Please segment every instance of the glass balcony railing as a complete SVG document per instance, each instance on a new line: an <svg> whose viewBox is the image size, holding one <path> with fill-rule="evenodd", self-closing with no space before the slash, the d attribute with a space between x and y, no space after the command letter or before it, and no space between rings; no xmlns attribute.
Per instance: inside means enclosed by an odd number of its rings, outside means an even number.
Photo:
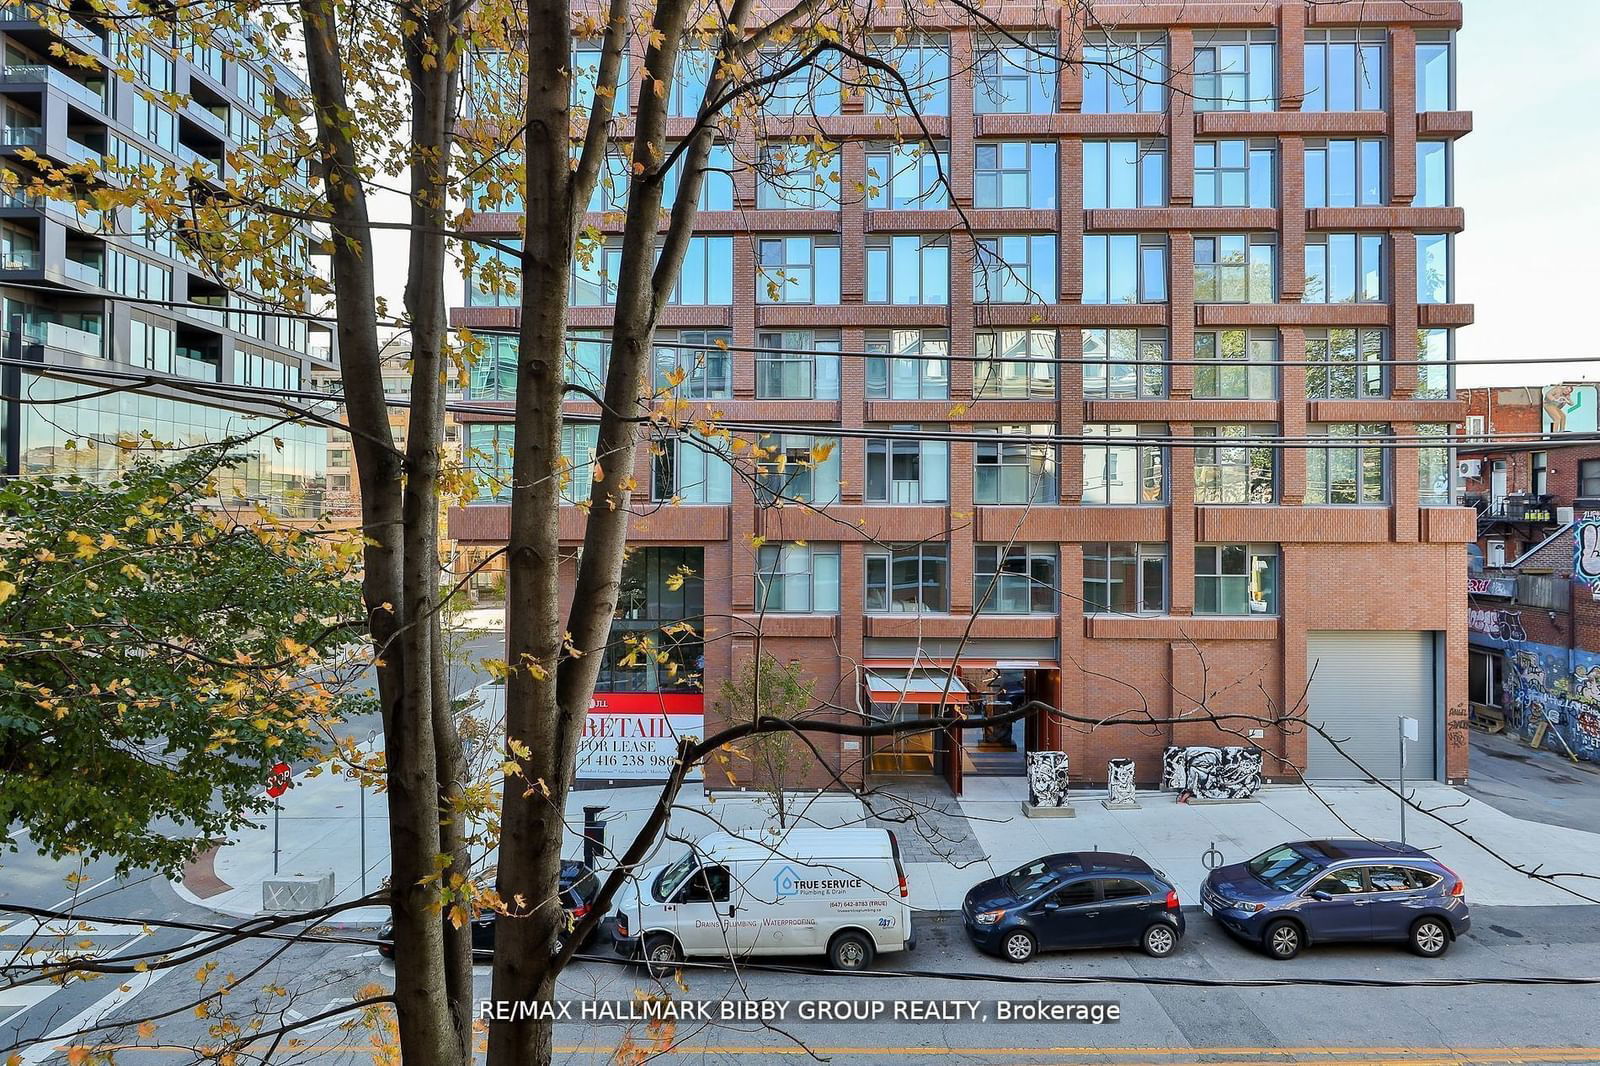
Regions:
<svg viewBox="0 0 1600 1066"><path fill-rule="evenodd" d="M0 142L9 145L18 145L35 146L41 143L43 136L43 128L36 126L20 126L6 125L0 133Z"/></svg>
<svg viewBox="0 0 1600 1066"><path fill-rule="evenodd" d="M226 328L226 316L223 310L202 305L192 304L185 308L191 317L211 324L218 328Z"/></svg>
<svg viewBox="0 0 1600 1066"><path fill-rule="evenodd" d="M177 374L193 379L205 381L219 381L219 367L205 361L181 355L173 355L173 368Z"/></svg>
<svg viewBox="0 0 1600 1066"><path fill-rule="evenodd" d="M67 278L99 287L103 285L103 270L100 264L82 262L66 257L63 261L63 273Z"/></svg>
<svg viewBox="0 0 1600 1066"><path fill-rule="evenodd" d="M42 262L41 253L36 249L6 249L0 252L0 269L8 271L32 271L39 270Z"/></svg>
<svg viewBox="0 0 1600 1066"><path fill-rule="evenodd" d="M86 144L68 135L65 139L62 154L77 162L90 162L98 164L106 154L101 150Z"/></svg>
<svg viewBox="0 0 1600 1066"><path fill-rule="evenodd" d="M185 104L185 113L208 127L221 134L227 134L227 119L216 114L203 105L191 99Z"/></svg>
<svg viewBox="0 0 1600 1066"><path fill-rule="evenodd" d="M35 340L49 347L93 357L102 356L104 342L99 334L58 323L35 323L25 327L24 332Z"/></svg>

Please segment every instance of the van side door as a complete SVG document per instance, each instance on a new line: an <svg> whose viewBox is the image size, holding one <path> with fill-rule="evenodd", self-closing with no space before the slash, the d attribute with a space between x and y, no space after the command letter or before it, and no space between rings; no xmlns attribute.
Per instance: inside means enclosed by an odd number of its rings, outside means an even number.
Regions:
<svg viewBox="0 0 1600 1066"><path fill-rule="evenodd" d="M677 937L687 955L726 955L736 949L729 938L727 926L732 881L729 869L721 864L705 864L690 875L675 895L668 908L673 913Z"/></svg>

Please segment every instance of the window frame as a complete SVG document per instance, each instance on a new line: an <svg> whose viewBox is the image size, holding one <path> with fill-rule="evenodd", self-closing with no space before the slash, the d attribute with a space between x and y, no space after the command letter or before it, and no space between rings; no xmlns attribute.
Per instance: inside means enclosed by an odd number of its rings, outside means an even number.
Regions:
<svg viewBox="0 0 1600 1066"><path fill-rule="evenodd" d="M1440 138L1417 138L1416 143L1416 194L1412 207L1450 207L1454 204L1453 140ZM1429 178L1437 163L1439 194L1436 198L1428 193L1430 183ZM1437 161L1431 158L1436 153Z"/></svg>
<svg viewBox="0 0 1600 1066"><path fill-rule="evenodd" d="M1194 615L1206 617L1277 617L1281 612L1281 547L1274 544L1229 542L1196 544L1194 575L1195 584ZM1223 611L1223 581L1243 581L1245 612ZM1242 554L1244 565L1243 573L1233 574L1223 569L1224 551L1237 548ZM1267 561L1269 582L1263 589L1263 600L1254 598L1257 560ZM1216 610L1206 610L1201 592L1203 580L1217 582ZM1209 569L1202 569L1201 552L1210 552L1213 556ZM1257 602L1264 604L1259 609L1255 606Z"/></svg>
<svg viewBox="0 0 1600 1066"><path fill-rule="evenodd" d="M975 238L973 262L973 301L975 305L994 304L1053 304L1059 302L1059 239L1056 233L1005 233ZM1017 247L1015 241L1022 241L1027 254L1020 263L1004 257L1004 249ZM998 285L991 285L991 275L998 279ZM1008 288L1019 283L1022 290ZM1021 298L1008 298L1020 293Z"/></svg>
<svg viewBox="0 0 1600 1066"><path fill-rule="evenodd" d="M1083 426L1083 437L1103 439L1105 444L1083 444L1082 449L1082 480L1080 501L1083 506L1165 506L1168 501L1168 488L1170 472L1168 445L1145 443L1148 436L1166 437L1169 432L1168 426L1157 423L1088 423ZM1128 483L1134 487L1132 499L1112 499L1113 471L1113 453L1133 451L1133 477L1118 479L1117 484ZM1098 489L1091 486L1091 472L1098 472L1100 480ZM1151 475L1153 469L1156 489L1151 493ZM1117 443L1124 437L1132 438L1130 443Z"/></svg>
<svg viewBox="0 0 1600 1066"><path fill-rule="evenodd" d="M933 149L921 144L869 144L866 149L867 183L866 197L868 210L944 210L949 208L949 192L945 179L940 176L950 174L948 142L938 141ZM908 172L914 173L918 194L911 198L900 197L894 191L901 178Z"/></svg>
<svg viewBox="0 0 1600 1066"><path fill-rule="evenodd" d="M765 544L758 548L755 570L756 592L756 610L762 614L837 614L841 608L841 552L839 544L815 545L792 542ZM819 596L819 590L826 592L828 585L818 583L818 559L832 559L831 605L826 596ZM801 574L806 576L804 604L799 606L790 603L791 579ZM794 570L785 564L803 557L804 568ZM776 592L780 601L776 606L772 601Z"/></svg>
<svg viewBox="0 0 1600 1066"><path fill-rule="evenodd" d="M1255 423L1215 423L1194 426L1195 445L1193 462L1195 479L1194 502L1200 506L1235 506L1254 507L1271 506L1277 503L1280 464L1276 447L1224 443L1235 438L1248 439L1273 434L1276 427ZM1242 491L1242 498L1232 499L1234 486ZM1211 471L1209 490L1204 483L1206 469ZM1260 459L1266 456L1267 468L1263 475ZM1203 445L1202 441L1220 442Z"/></svg>
<svg viewBox="0 0 1600 1066"><path fill-rule="evenodd" d="M796 305L805 306L834 306L840 303L841 260L839 236L835 235L800 234L759 235L755 239L756 304L768 306ZM780 248L784 259L776 264L762 262L767 248ZM806 254L802 260L790 260L791 253L803 248ZM798 279L805 276L804 293L799 292Z"/></svg>
<svg viewBox="0 0 1600 1066"><path fill-rule="evenodd" d="M1448 233L1419 233L1414 234L1416 249L1417 303L1422 306L1455 303L1454 284L1453 236ZM1442 291L1444 299L1433 299L1438 289L1431 287L1425 292L1423 287L1427 284L1424 263L1428 257L1425 253L1425 243L1427 247L1442 246L1445 272Z"/></svg>
<svg viewBox="0 0 1600 1066"><path fill-rule="evenodd" d="M1392 496L1388 448L1382 442L1393 437L1392 426L1381 423L1331 423L1309 426L1306 435L1330 440L1351 440L1351 445L1337 447L1311 447L1306 450L1306 489L1304 504L1308 506L1387 506ZM1350 499L1335 499L1334 462L1345 453L1349 453L1348 459L1353 495ZM1372 497L1370 478L1374 462L1377 475L1376 497Z"/></svg>
<svg viewBox="0 0 1600 1066"><path fill-rule="evenodd" d="M1170 40L1165 30L1086 34L1083 43L1081 111L1087 114L1165 113L1168 109L1166 85L1170 72Z"/></svg>
<svg viewBox="0 0 1600 1066"><path fill-rule="evenodd" d="M863 499L866 504L887 504L901 506L939 505L949 503L950 455L949 442L941 440L919 440L914 436L868 437L864 452ZM914 458L917 465L917 480L895 477L897 460ZM915 499L903 498L895 489L895 485L916 485ZM874 492L874 465L881 467L882 493ZM921 431L919 426L895 425L889 429L911 434ZM929 473L938 470L938 476L930 478Z"/></svg>
<svg viewBox="0 0 1600 1066"><path fill-rule="evenodd" d="M903 90L899 79L884 79L880 85L863 87L860 91L863 113L871 115L904 115L913 112L930 116L944 116L950 113L950 95L952 48L950 34L936 31L906 33L903 39L895 33L874 33L867 36L868 51L898 70L905 83ZM931 58L934 69L930 74L926 69Z"/></svg>
<svg viewBox="0 0 1600 1066"><path fill-rule="evenodd" d="M1056 615L1059 608L1059 550L1055 544L1034 543L993 544L979 543L974 545L973 566L973 609L976 614L1011 616ZM1025 581L1027 610L1010 610L1000 606L1009 600L1002 590L1017 583L1005 579L1020 577ZM1015 562L1021 562L1021 572L1004 569ZM1048 572L1043 580L1035 569L1041 566ZM1016 596L1013 591L1008 598L1015 603Z"/></svg>
<svg viewBox="0 0 1600 1066"><path fill-rule="evenodd" d="M1196 304L1262 305L1276 303L1278 299L1279 281L1278 242L1276 233L1243 232L1239 233L1211 233L1194 236L1194 287ZM1242 242L1244 259L1239 262L1224 262L1224 242ZM1227 299L1232 271L1237 271L1244 295L1242 299ZM1270 292L1263 294L1256 289L1264 268ZM1209 258L1202 259L1203 249L1209 247ZM1211 271L1211 281L1206 281L1205 271ZM1264 264L1258 260L1263 255L1270 261ZM1210 291L1211 298L1205 298L1205 291Z"/></svg>
<svg viewBox="0 0 1600 1066"><path fill-rule="evenodd" d="M1168 150L1165 138L1096 138L1082 142L1083 207L1088 210L1107 209L1131 209L1166 206L1168 202ZM1129 183L1116 181L1116 177L1132 174L1132 195L1116 195ZM1123 158L1131 146L1132 159Z"/></svg>
<svg viewBox="0 0 1600 1066"><path fill-rule="evenodd" d="M864 614L948 614L950 603L950 553L948 544L940 541L870 547L864 554ZM896 608L895 592L900 586L895 577L895 563L916 562L917 576L915 606L910 608ZM930 585L927 579L931 565L936 576L942 566L942 606L928 607L926 592ZM874 565L882 565L882 581L876 583L873 576ZM872 606L875 588L881 591L881 606Z"/></svg>
<svg viewBox="0 0 1600 1066"><path fill-rule="evenodd" d="M1059 462L1056 444L1050 438L1054 427L1045 423L995 425L980 427L978 433L991 435L996 439L975 441L973 445L973 503L977 506L1024 506L1053 503L1056 499ZM1024 469L1025 499L1008 498L1007 485L1016 477L1007 478L1006 472ZM985 481L993 482L993 493L984 488ZM992 470L993 476L985 477Z"/></svg>
<svg viewBox="0 0 1600 1066"><path fill-rule="evenodd" d="M1419 114L1435 111L1456 111L1456 69L1454 43L1454 33L1449 30L1418 30L1416 34L1415 53L1416 110ZM1429 64L1424 58L1424 51L1442 53L1445 64L1444 101L1434 101L1430 92ZM1444 103L1444 107L1434 107L1434 103Z"/></svg>
<svg viewBox="0 0 1600 1066"><path fill-rule="evenodd" d="M1195 399L1218 400L1276 400L1278 392L1279 331L1275 328L1222 327L1214 329L1198 329L1194 331L1194 386L1192 394ZM1229 358L1229 344L1234 334L1238 335L1238 358ZM1203 338L1209 338L1209 356L1202 356ZM1235 387L1227 383L1241 379L1242 385ZM1203 383L1208 379L1211 383L1208 388ZM1265 349L1265 357L1258 355Z"/></svg>
<svg viewBox="0 0 1600 1066"><path fill-rule="evenodd" d="M1084 287L1080 302L1087 305L1106 306L1117 305L1164 304L1168 302L1169 243L1165 234L1137 233L1086 233L1083 239ZM1125 259L1127 253L1122 242L1133 241L1133 260L1134 300L1112 299L1112 285L1119 259ZM1123 261L1120 268L1125 271L1129 264ZM1096 287L1091 288L1090 277L1095 279ZM1152 259L1159 259L1159 268L1153 263ZM1103 295L1104 299L1095 299L1095 295Z"/></svg>
<svg viewBox="0 0 1600 1066"><path fill-rule="evenodd" d="M973 41L972 108L973 115L994 114L1054 114L1059 107L1060 91L1060 68L1040 72L1029 64L1042 62L1035 50L1042 50L1045 55L1060 55L1060 34L1049 29L1008 31L1005 35L981 34ZM1017 97L1018 87L1022 89L1021 106L1009 106Z"/></svg>
<svg viewBox="0 0 1600 1066"><path fill-rule="evenodd" d="M688 433L673 435L661 443L660 450L651 455L650 498L652 502L689 506L726 506L732 503L732 469L727 457L728 449L726 438L707 439L701 436L704 447L687 444L684 438L700 435ZM700 466L701 480L689 486L693 491L685 493L682 478L684 464L680 453L686 446L692 448ZM664 492L664 474L670 483L671 492Z"/></svg>
<svg viewBox="0 0 1600 1066"><path fill-rule="evenodd" d="M1387 72L1387 54L1392 45L1388 31L1382 28L1341 28L1306 31L1304 47L1305 90L1301 102L1301 110L1309 113L1339 113L1386 110L1391 89ZM1344 65L1336 56L1336 49L1348 49L1350 107L1329 105L1344 102L1332 100L1332 91L1345 87L1334 83L1332 75L1346 73L1335 69Z"/></svg>
<svg viewBox="0 0 1600 1066"><path fill-rule="evenodd" d="M809 141L773 141L762 144L760 165L756 169L757 210L835 211L840 209L842 164L840 150L825 152Z"/></svg>
<svg viewBox="0 0 1600 1066"><path fill-rule="evenodd" d="M1215 34L1202 41L1197 40L1194 47L1193 108L1196 113L1213 112L1269 112L1277 110L1277 74L1278 48L1276 31L1266 29L1244 29ZM1240 49L1244 63L1242 72L1219 67L1217 52L1222 49ZM1245 96L1236 98L1232 92L1206 91L1204 79L1214 79L1219 91L1225 79L1244 79ZM1264 64L1266 72L1261 76L1267 83L1265 94L1258 94L1259 85L1257 75ZM1225 106L1235 102L1242 106Z"/></svg>
<svg viewBox="0 0 1600 1066"><path fill-rule="evenodd" d="M1387 193L1392 165L1389 158L1392 150L1384 137L1351 137L1308 138L1304 144L1305 208L1310 208L1384 206L1390 201ZM1348 151L1350 188L1348 197L1342 195L1343 179L1341 161L1342 145L1351 145Z"/></svg>
<svg viewBox="0 0 1600 1066"><path fill-rule="evenodd" d="M950 398L949 335L945 329L908 329L870 330L865 333L864 350L870 353L866 359L864 389L867 400L946 400ZM902 380L898 371L902 364L912 364L916 386L916 395L897 394L896 387Z"/></svg>
<svg viewBox="0 0 1600 1066"><path fill-rule="evenodd" d="M1083 358L1081 377L1084 399L1158 399L1167 396L1168 368L1168 331L1161 327L1104 327L1093 326L1080 329ZM1131 335L1133 360L1112 358L1120 343L1125 345ZM1121 378L1132 382L1132 390L1114 384L1119 378L1118 368L1131 368L1131 374L1123 374Z"/></svg>
<svg viewBox="0 0 1600 1066"><path fill-rule="evenodd" d="M1389 329L1383 326L1312 327L1305 331L1306 351L1306 394L1308 399L1362 400L1387 398L1390 392L1391 375ZM1345 348L1335 348L1335 334L1351 333L1350 359L1335 358ZM1376 340L1377 360L1370 359L1369 342ZM1339 386L1339 379L1347 374L1349 382L1348 390Z"/></svg>
<svg viewBox="0 0 1600 1066"><path fill-rule="evenodd" d="M976 399L1054 399L1057 395L1057 360L1059 351L1059 334L1054 328L1020 327L1000 327L974 331L975 356L973 394ZM1034 345L1042 338L1047 338L1048 353L1034 354ZM1030 354L1019 358L1010 357L1019 342ZM1023 387L1007 386L1019 380ZM1004 339L1017 334L1006 344ZM1022 374L1018 377L1016 368L1021 368Z"/></svg>
<svg viewBox="0 0 1600 1066"><path fill-rule="evenodd" d="M672 353L670 366L685 373L684 381L669 390L674 398L692 400L731 399L733 370L732 330L724 328L684 329L658 331L653 354L653 387L658 391L666 387L661 374L669 365L665 360L665 353ZM726 343L726 347L713 348L719 339ZM697 345L681 349L680 345Z"/></svg>
<svg viewBox="0 0 1600 1066"><path fill-rule="evenodd" d="M798 505L812 507L837 503L840 498L841 470L841 452L838 438L821 433L764 433L756 439L756 450L752 448L755 498L758 507ZM819 461L812 458L819 446L833 445L827 457ZM791 463L791 456L797 456L799 460Z"/></svg>
<svg viewBox="0 0 1600 1066"><path fill-rule="evenodd" d="M1278 200L1277 142L1267 139L1243 137L1221 137L1196 140L1194 147L1193 207L1276 208ZM1229 176L1237 176L1242 195L1237 202L1226 194ZM1241 162L1235 165L1228 162L1229 154L1236 144L1242 153ZM1256 192L1265 184L1265 202L1260 202ZM1209 157L1209 165L1201 165ZM1209 185L1209 193L1201 191Z"/></svg>
<svg viewBox="0 0 1600 1066"><path fill-rule="evenodd" d="M755 357L755 393L759 400L838 400L840 396L840 360L837 354L841 349L841 339L837 331L824 331L781 329L758 330ZM780 380L786 379L781 368L803 365L809 387L802 395L791 395L785 390L775 392L767 388L774 363L779 364ZM788 343L794 338L798 343Z"/></svg>
<svg viewBox="0 0 1600 1066"><path fill-rule="evenodd" d="M973 207L980 209L1056 210L1059 202L1059 142L1044 140L980 140L974 143L973 186ZM1023 202L1008 202L1006 178L1020 176L1025 184ZM1006 158L1009 149L1021 148L1025 157L1021 167L1009 164ZM992 182L994 196L985 195L985 182ZM992 161L986 165L987 156L993 156ZM1043 167L1042 173L1037 173L1035 167ZM1049 158L1042 161L1037 157L1045 155Z"/></svg>
<svg viewBox="0 0 1600 1066"><path fill-rule="evenodd" d="M863 256L863 303L875 306L948 306L950 298L950 241L946 234L885 234L866 237ZM901 301L899 287L907 273L914 273L916 300ZM881 283L882 298L873 298ZM910 268L912 260L915 264L914 272Z"/></svg>
<svg viewBox="0 0 1600 1066"><path fill-rule="evenodd" d="M1084 615L1111 614L1126 616L1159 616L1168 613L1170 602L1171 568L1169 546L1163 542L1109 542L1093 541L1082 544L1082 606ZM1113 586L1126 586L1126 581L1113 581L1113 563L1119 560L1131 562L1134 582L1131 611L1112 604L1111 590ZM1158 588L1153 589L1148 565L1159 564ZM1104 593L1097 597L1092 591L1097 585Z"/></svg>
<svg viewBox="0 0 1600 1066"><path fill-rule="evenodd" d="M1325 305L1382 304L1387 302L1391 282L1387 234L1367 231L1307 233L1305 240L1305 267L1302 303ZM1334 299L1339 263L1335 258L1336 252L1347 246L1352 257L1346 268L1352 273L1350 299ZM1314 291L1312 278L1322 278L1320 289ZM1376 292L1368 283L1376 276ZM1377 261L1375 270L1371 269L1373 258ZM1345 291L1340 283L1339 292Z"/></svg>

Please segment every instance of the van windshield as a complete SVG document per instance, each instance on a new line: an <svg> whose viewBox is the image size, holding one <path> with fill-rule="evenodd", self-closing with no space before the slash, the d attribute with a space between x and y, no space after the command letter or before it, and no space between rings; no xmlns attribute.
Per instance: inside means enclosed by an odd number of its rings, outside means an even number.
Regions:
<svg viewBox="0 0 1600 1066"><path fill-rule="evenodd" d="M657 902L667 902L675 895L678 889L698 865L698 858L693 852L689 852L676 862L664 868L652 887L652 894Z"/></svg>

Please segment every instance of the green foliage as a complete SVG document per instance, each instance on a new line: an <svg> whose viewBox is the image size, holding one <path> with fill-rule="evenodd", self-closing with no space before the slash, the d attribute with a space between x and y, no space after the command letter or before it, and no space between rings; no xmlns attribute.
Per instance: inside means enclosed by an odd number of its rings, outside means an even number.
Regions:
<svg viewBox="0 0 1600 1066"><path fill-rule="evenodd" d="M78 479L12 481L0 488L0 842L10 845L12 828L25 827L43 852L114 856L123 870L142 866L174 871L204 842L226 834L267 806L262 787L268 766L312 754L320 730L338 717L345 697L335 671L322 669L321 652L353 637L348 623L362 619L359 585L350 574L361 544L280 525L259 514L248 527L205 506L213 470L239 461L238 455L207 447L168 464L141 455L110 485L95 486Z"/></svg>
<svg viewBox="0 0 1600 1066"><path fill-rule="evenodd" d="M792 720L803 717L811 707L815 680L806 677L802 666L796 661L785 666L769 653L761 653L758 661L751 661L735 676L722 683L715 711L728 723L746 722L762 717ZM738 744L732 754L749 763L753 785L771 794L780 825L788 823L785 790L789 787L790 768L807 753L804 744L791 730L778 729L753 735ZM731 780L737 773L728 761L723 761Z"/></svg>

